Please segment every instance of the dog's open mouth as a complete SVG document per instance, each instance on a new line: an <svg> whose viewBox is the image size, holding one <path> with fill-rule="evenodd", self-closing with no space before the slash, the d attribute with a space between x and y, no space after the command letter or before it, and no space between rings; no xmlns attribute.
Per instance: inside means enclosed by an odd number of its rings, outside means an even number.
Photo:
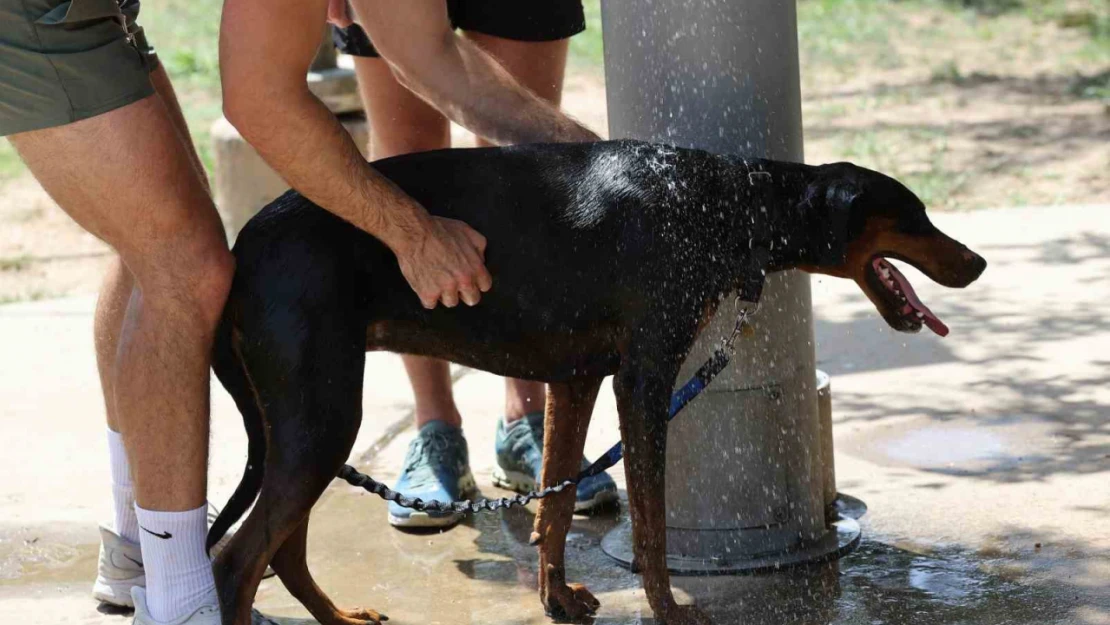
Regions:
<svg viewBox="0 0 1110 625"><path fill-rule="evenodd" d="M912 332L919 331L923 324L936 334L943 337L948 335L949 329L917 296L912 286L903 274L892 264L880 256L872 258L870 277L873 284L877 287L881 297L885 300L888 308L897 318L899 325L894 327L899 330Z"/></svg>

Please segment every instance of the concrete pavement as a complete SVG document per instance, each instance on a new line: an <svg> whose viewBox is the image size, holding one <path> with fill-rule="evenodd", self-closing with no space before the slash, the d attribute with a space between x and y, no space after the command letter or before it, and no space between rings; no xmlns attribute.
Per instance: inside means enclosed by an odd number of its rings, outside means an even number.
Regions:
<svg viewBox="0 0 1110 625"><path fill-rule="evenodd" d="M980 281L962 293L938 287L912 270L905 271L926 303L953 328L950 338L899 335L888 330L855 286L832 279L814 279L819 366L832 374L839 489L867 501L862 548L833 567L816 567L755 577L674 580L680 596L708 607L724 623L916 623L1110 624L1110 318L1110 206L1012 209L935 215L934 222L987 257L991 265ZM95 570L96 522L107 517L108 478L101 406L91 350L91 298L0 307L0 428L7 442L0 463L0 616L5 622L122 624L130 617L98 612L87 593ZM534 591L536 558L526 541L534 508L478 517L444 534L405 534L386 527L384 502L337 483L314 512L309 561L321 585L340 604L379 608L401 623L547 623ZM354 458L375 478L394 479L412 431L396 431L409 417L410 397L397 357L375 353L368 358L364 424ZM598 623L651 622L637 578L610 564L596 544L617 518L578 518L568 548L571 578L588 584L604 603ZM501 403L502 383L485 373L459 370L456 391L465 418L476 478L486 496L503 494L491 486L493 428ZM231 399L219 388L214 394L212 500L224 501L241 474L245 443ZM613 397L606 385L595 413L587 450L596 455L618 438ZM307 615L274 579L261 588L258 606L298 624Z"/></svg>

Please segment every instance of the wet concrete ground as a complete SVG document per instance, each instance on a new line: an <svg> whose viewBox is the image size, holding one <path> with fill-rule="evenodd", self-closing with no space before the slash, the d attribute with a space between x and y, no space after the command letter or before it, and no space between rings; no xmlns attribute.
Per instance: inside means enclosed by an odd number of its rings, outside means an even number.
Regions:
<svg viewBox="0 0 1110 625"><path fill-rule="evenodd" d="M992 264L982 280L965 292L947 291L908 271L920 295L953 329L948 340L888 332L855 287L832 280L815 280L820 366L832 374L838 487L868 503L860 548L837 563L747 577L673 578L678 597L703 605L720 623L821 624L1110 624L1110 342L1106 303L1110 287L1110 207L1054 207L939 216L937 224L983 253ZM0 620L16 623L128 624L130 616L100 613L88 597L96 556L95 522L106 516L107 471L89 337L91 303L82 301L0 307L0 341L9 348L0 359L0 423L9 441L0 468ZM385 502L338 483L314 511L308 560L320 583L340 605L378 608L398 623L547 623L535 591L536 552L526 545L534 508L477 517L445 533L404 534L385 525ZM598 549L600 538L620 520L613 514L577 519L568 547L569 579L586 583L603 603L596 623L652 623L637 577L612 564ZM356 454L364 471L388 481L394 478L413 431L390 429L407 418L407 392L395 357L375 354L369 364L365 421ZM500 380L477 372L459 371L456 387L477 480L487 497L505 494L491 486L493 428L502 397ZM233 409L221 392L216 397L212 476L216 501L225 499L241 468L243 442ZM306 612L272 579L262 586L257 605L288 623L305 623ZM614 398L604 389L587 446L593 456L617 439Z"/></svg>

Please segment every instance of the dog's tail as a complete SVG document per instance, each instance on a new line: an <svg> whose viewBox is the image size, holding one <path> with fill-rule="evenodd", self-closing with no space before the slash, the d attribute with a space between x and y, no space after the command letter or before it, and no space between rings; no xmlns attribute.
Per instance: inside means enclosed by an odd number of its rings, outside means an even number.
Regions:
<svg viewBox="0 0 1110 625"><path fill-rule="evenodd" d="M240 519L254 502L261 488L266 454L266 443L263 416L244 364L234 348L232 333L232 322L226 313L216 333L213 352L213 368L218 378L233 398L242 416L248 440L248 457L243 477L230 499L220 512L207 534L206 549L210 552L231 527Z"/></svg>

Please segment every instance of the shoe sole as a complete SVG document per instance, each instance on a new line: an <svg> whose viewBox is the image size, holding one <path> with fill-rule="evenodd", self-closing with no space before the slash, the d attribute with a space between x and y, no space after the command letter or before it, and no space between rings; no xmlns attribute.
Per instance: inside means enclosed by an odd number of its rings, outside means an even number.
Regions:
<svg viewBox="0 0 1110 625"><path fill-rule="evenodd" d="M92 593L94 598L102 603L119 608L135 608L131 593L131 587L138 585L142 586L146 581L141 577L137 577L130 580L115 580L110 582L100 579L96 580ZM143 580L138 582L135 580Z"/></svg>
<svg viewBox="0 0 1110 625"><path fill-rule="evenodd" d="M452 526L462 521L463 515L458 513L445 516L432 516L425 512L412 511L406 516L402 517L394 516L392 513L388 514L388 521L391 526L399 528L411 528L415 529L426 528L443 528ZM469 470L459 479L459 490L463 499L467 499L477 492L476 482L471 472Z"/></svg>
<svg viewBox="0 0 1110 625"><path fill-rule="evenodd" d="M520 494L524 494L538 490L536 482L532 476L514 471L508 471L498 466L493 469L492 478L494 485ZM595 509L618 501L620 495L614 490L606 490L598 493L591 499L581 501L575 500L574 513L582 513L589 512Z"/></svg>

